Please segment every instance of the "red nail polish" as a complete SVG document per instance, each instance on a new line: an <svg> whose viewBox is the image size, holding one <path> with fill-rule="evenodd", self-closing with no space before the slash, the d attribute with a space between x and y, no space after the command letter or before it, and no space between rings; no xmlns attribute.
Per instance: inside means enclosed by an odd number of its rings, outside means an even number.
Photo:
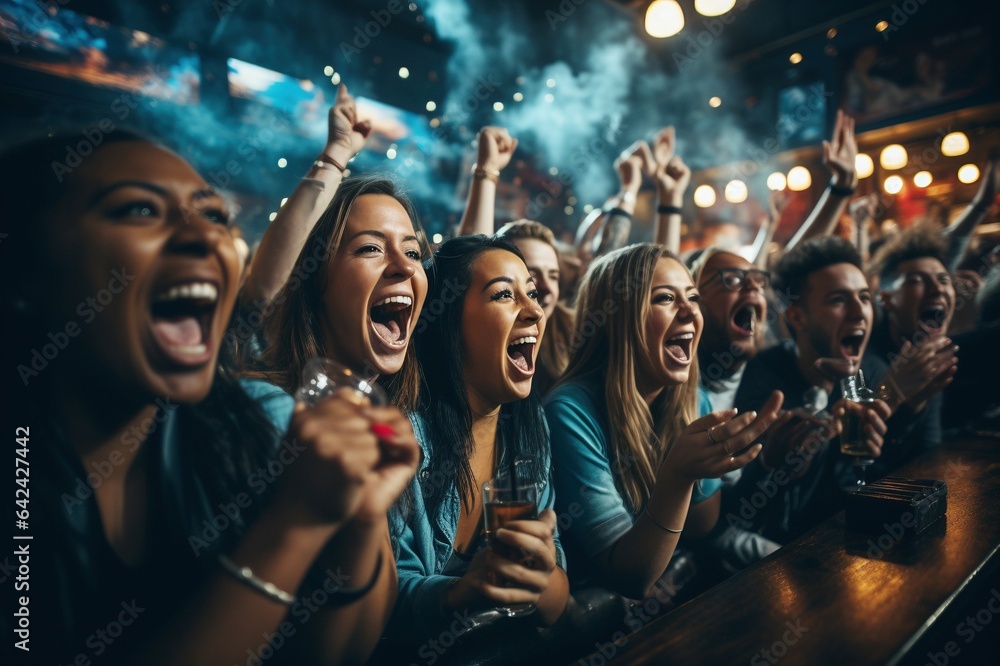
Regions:
<svg viewBox="0 0 1000 666"><path fill-rule="evenodd" d="M380 438L396 437L398 434L393 428L387 425L378 423L373 423L371 426L371 432Z"/></svg>

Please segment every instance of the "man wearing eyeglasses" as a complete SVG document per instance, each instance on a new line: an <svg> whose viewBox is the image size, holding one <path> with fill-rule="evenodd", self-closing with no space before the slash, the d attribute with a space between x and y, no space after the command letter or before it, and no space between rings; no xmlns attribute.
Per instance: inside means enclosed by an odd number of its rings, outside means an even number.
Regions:
<svg viewBox="0 0 1000 666"><path fill-rule="evenodd" d="M748 260L731 251L716 247L705 249L692 267L701 298L701 309L704 320L702 338L698 348L700 381L709 395L714 412L733 408L735 396L746 362L755 356L762 345L768 310L764 292L769 283L769 273L755 268Z"/></svg>
<svg viewBox="0 0 1000 666"><path fill-rule="evenodd" d="M749 261L732 251L717 246L705 249L692 264L692 272L700 294L704 326L698 349L700 382L711 402L713 411L724 411L734 407L735 396L748 360L754 357L763 345L768 310L764 292L771 278L767 272L756 268ZM720 521L716 530L708 539L709 549L729 571L739 570L777 550L778 544L756 533ZM732 489L740 479L740 469L723 476L724 493Z"/></svg>

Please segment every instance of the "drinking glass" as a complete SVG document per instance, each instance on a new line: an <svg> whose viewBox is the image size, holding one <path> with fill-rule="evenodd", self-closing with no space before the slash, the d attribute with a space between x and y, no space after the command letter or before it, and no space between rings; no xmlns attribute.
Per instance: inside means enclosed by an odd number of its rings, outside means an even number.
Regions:
<svg viewBox="0 0 1000 666"><path fill-rule="evenodd" d="M494 538L496 531L505 526L508 522L516 520L533 520L537 518L537 486L533 483L526 483L517 479L512 483L509 474L503 477L488 480L483 485L483 495L485 530L488 546L495 552L506 558L516 562L524 561L523 554L516 548L503 543ZM535 604L523 603L499 607L496 609L509 617L516 617L535 612Z"/></svg>
<svg viewBox="0 0 1000 666"><path fill-rule="evenodd" d="M858 477L858 487L866 486L865 468L875 462L866 445L866 437L864 433L865 422L862 410L847 408L842 418L842 431L840 441L840 447L841 453L851 457ZM863 372L859 370L857 374L846 377L840 381L842 394L845 399L855 403L866 404L875 402L875 392L865 385Z"/></svg>
<svg viewBox="0 0 1000 666"><path fill-rule="evenodd" d="M305 402L311 407L344 387L351 390L344 396L360 405L367 399L374 406L388 405L388 399L383 389L371 381L364 374L326 358L314 358L307 363L303 371L300 385L295 394L295 400Z"/></svg>

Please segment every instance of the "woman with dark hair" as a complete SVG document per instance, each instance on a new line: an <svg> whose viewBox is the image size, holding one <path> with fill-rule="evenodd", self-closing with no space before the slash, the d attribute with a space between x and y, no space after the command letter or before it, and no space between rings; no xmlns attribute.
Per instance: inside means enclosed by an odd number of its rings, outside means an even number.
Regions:
<svg viewBox="0 0 1000 666"><path fill-rule="evenodd" d="M236 300L241 268L223 199L184 159L140 136L119 130L104 136L86 159L70 171L53 169L82 134L64 133L30 143L0 158L0 180L16 194L0 201L6 237L0 247L6 342L8 414L16 415L25 459L30 459L31 568L31 657L39 663L78 663L98 656L109 663L176 664L240 663L278 649L293 662L365 661L375 641L357 627L371 627L376 637L393 597L370 592L394 584L391 566L378 560L367 542L355 538L381 509L383 515L414 472L418 448L398 410L365 411L339 397L296 412L284 445L278 440L286 425L266 401L261 409L242 390L229 367L227 326ZM15 642L12 613L0 620L7 646ZM370 429L397 431L380 444Z"/></svg>
<svg viewBox="0 0 1000 666"><path fill-rule="evenodd" d="M688 271L675 255L661 245L639 244L616 250L593 263L579 290L570 364L561 382L548 396L544 404L551 436L559 513L584 507L565 535L575 585L601 583L632 599L644 598L665 571L683 529L686 536L703 536L716 524L719 512L718 476L747 465L760 451L760 445L751 445L772 422L781 404L770 403L760 414L735 415L735 409L711 414L707 397L698 393L697 345L703 328L698 292Z"/></svg>
<svg viewBox="0 0 1000 666"><path fill-rule="evenodd" d="M551 625L563 613L569 591L555 532L547 431L539 404L530 391L544 320L532 279L516 247L504 240L474 234L445 242L426 266L430 285L429 300L417 328L416 345L423 381L418 409L411 417L424 457L417 477L391 515L399 578L399 596L390 631L428 637L454 612L508 604L535 603L538 622ZM518 563L482 546L482 484L518 459L530 468L529 477L539 488L539 519L512 521L496 532L495 539L524 553L526 559Z"/></svg>

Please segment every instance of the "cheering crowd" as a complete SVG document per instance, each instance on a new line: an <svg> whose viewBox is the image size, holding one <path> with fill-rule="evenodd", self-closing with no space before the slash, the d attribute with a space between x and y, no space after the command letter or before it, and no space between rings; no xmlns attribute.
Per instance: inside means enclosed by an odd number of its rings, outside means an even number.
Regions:
<svg viewBox="0 0 1000 666"><path fill-rule="evenodd" d="M872 197L853 205L856 184L854 120L840 113L822 155L832 181L790 241L777 248L772 219L750 248L714 244L682 255L682 208L691 178L671 127L630 147L614 164L622 188L582 223L571 248L538 221L518 220L494 229L496 186L518 143L501 127L482 129L467 207L456 235L432 251L401 184L377 174L343 175L371 132L343 85L329 116L329 139L250 256L239 250L227 201L184 158L145 136L117 129L74 171L57 181L50 169L75 134L53 134L7 150L0 159L4 196L3 274L9 409L30 432L32 544L31 661L48 663L211 664L413 662L460 617L528 603L534 612L507 621L514 643L589 625L581 595L605 589L626 605L677 584L692 557L718 580L765 557L839 511L858 467L838 446L846 421L857 423L873 480L940 444L943 433L996 424L1000 397L1000 252L973 235L996 202L1000 164L987 164L975 199L950 227L919 225L883 238L848 241L835 233L845 214L867 230ZM329 358L385 389L386 405L343 390L311 406L293 397L315 358ZM483 484L508 472L537 489L537 512L485 534ZM638 192L650 180L657 191L652 242L628 245ZM860 371L873 394L867 403L845 398L840 385ZM19 620L6 612L0 623L12 646Z"/></svg>

